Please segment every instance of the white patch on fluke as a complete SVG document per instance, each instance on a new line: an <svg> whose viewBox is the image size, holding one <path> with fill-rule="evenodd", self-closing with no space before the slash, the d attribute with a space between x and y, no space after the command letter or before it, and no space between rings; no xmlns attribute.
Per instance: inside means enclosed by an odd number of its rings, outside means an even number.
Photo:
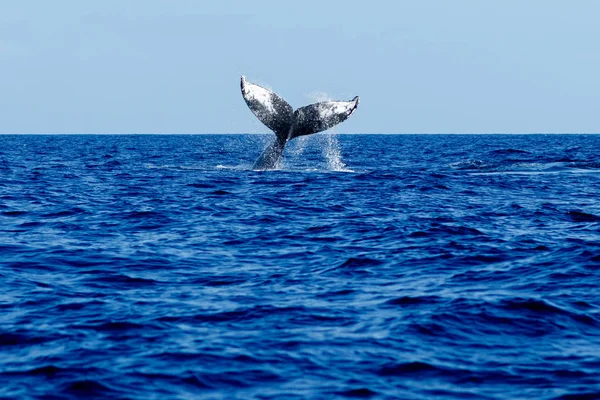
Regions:
<svg viewBox="0 0 600 400"><path fill-rule="evenodd" d="M326 119L331 117L335 115L344 114L348 114L356 105L352 102L329 102L323 103L318 105L318 110L320 117Z"/></svg>
<svg viewBox="0 0 600 400"><path fill-rule="evenodd" d="M275 110L272 99L272 93L268 90L262 87L249 83L244 79L243 93L246 98L251 101L257 101L267 109L270 113L274 113Z"/></svg>

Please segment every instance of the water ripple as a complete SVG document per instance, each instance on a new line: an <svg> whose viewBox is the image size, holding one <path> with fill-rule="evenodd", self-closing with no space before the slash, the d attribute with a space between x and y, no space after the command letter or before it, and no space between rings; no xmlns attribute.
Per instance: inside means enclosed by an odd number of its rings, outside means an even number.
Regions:
<svg viewBox="0 0 600 400"><path fill-rule="evenodd" d="M600 276L600 163L600 135L348 135L308 138L285 154L283 170L253 172L250 167L266 142L258 135L121 135L117 136L53 135L26 136L2 135L0 143L0 398L302 398L600 399L600 303L596 292Z"/></svg>

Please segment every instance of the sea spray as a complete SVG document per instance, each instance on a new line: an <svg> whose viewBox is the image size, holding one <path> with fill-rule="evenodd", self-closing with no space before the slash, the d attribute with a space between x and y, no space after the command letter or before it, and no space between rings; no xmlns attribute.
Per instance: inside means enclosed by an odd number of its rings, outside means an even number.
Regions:
<svg viewBox="0 0 600 400"><path fill-rule="evenodd" d="M318 138L321 150L326 162L326 169L333 171L345 171L346 164L342 161L341 152L338 136L334 127L334 129L317 136L314 138ZM322 91L316 91L309 94L308 97L313 101L320 102L333 101L332 96Z"/></svg>
<svg viewBox="0 0 600 400"><path fill-rule="evenodd" d="M303 165L307 167L312 164L317 161L319 165L318 169L334 171L347 171L346 165L342 160L341 149L337 134L334 132L327 132L319 134L299 137L291 141L289 145L286 149L285 165L291 167ZM321 156L324 164L318 160Z"/></svg>
<svg viewBox="0 0 600 400"><path fill-rule="evenodd" d="M304 152L309 140L312 136L301 136L297 138L296 138L291 142L291 146L288 147L289 151L290 154L295 157L301 156Z"/></svg>
<svg viewBox="0 0 600 400"><path fill-rule="evenodd" d="M333 133L327 133L323 135L325 139L325 144L322 148L323 154L326 159L327 163L327 169L334 171L346 171L346 164L342 160L341 151L337 134Z"/></svg>

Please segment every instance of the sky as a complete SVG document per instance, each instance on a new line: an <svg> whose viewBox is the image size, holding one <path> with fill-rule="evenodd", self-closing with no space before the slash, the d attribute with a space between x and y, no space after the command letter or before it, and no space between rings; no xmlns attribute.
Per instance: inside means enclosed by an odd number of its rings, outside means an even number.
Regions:
<svg viewBox="0 0 600 400"><path fill-rule="evenodd" d="M356 113L336 129L340 133L471 133L600 132L600 3L596 0L500 0L386 0L292 0L112 0L92 1L70 0L0 0L0 133L268 133L247 108L239 92L240 75L272 89L297 108L326 97L346 101L359 94L362 100Z"/></svg>

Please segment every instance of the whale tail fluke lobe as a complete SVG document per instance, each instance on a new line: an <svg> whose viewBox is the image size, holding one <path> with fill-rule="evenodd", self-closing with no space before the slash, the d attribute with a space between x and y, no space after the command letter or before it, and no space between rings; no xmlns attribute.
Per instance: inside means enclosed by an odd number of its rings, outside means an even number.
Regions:
<svg viewBox="0 0 600 400"><path fill-rule="evenodd" d="M241 80L241 90L245 101L250 109L259 120L276 134L277 139L269 145L254 164L254 169L272 169L277 167L287 141L297 137L325 131L344 121L352 115L358 106L359 100L358 96L349 101L327 101L309 105L295 110L282 98L270 90L249 82L242 75Z"/></svg>
<svg viewBox="0 0 600 400"><path fill-rule="evenodd" d="M298 109L294 112L294 127L291 138L321 132L331 128L349 118L358 106L359 98L357 95L352 101L331 101L321 102L302 107Z"/></svg>
<svg viewBox="0 0 600 400"><path fill-rule="evenodd" d="M249 108L259 120L276 134L278 139L287 141L293 121L294 112L292 107L283 99L273 92L267 89L249 82L242 75L241 80L241 88L242 94Z"/></svg>

